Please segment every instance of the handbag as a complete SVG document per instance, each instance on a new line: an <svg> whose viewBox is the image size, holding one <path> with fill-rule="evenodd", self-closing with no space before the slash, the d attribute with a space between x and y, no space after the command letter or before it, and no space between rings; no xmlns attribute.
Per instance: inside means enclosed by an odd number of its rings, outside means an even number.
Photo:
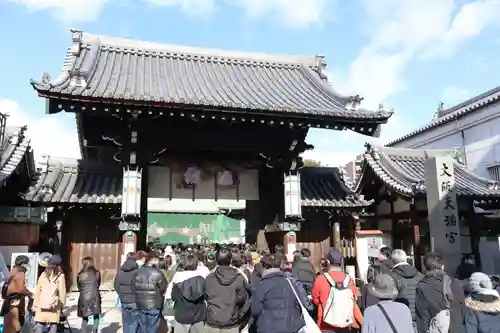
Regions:
<svg viewBox="0 0 500 333"><path fill-rule="evenodd" d="M291 281L287 278L286 280L287 280L294 294L296 299L300 305L302 314L305 322L305 326L298 332L300 333L321 333L321 331L314 320L309 314L307 310L303 305L295 290L295 289Z"/></svg>
<svg viewBox="0 0 500 333"><path fill-rule="evenodd" d="M380 303L376 305L380 310L386 319L390 326L393 332L394 333L398 333L395 326L394 325L392 321L388 315L385 309L384 309Z"/></svg>

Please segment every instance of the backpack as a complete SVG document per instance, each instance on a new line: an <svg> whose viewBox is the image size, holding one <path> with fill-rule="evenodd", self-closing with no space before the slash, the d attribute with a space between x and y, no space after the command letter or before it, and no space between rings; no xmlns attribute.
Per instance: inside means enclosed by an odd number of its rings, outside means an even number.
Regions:
<svg viewBox="0 0 500 333"><path fill-rule="evenodd" d="M453 295L451 290L451 286L452 280L448 275L443 275L443 290L445 305L445 309L440 311L430 320L428 329L428 333L448 333L450 328L451 316L450 307L451 309L451 303L453 299Z"/></svg>
<svg viewBox="0 0 500 333"><path fill-rule="evenodd" d="M47 277L48 283L42 286L39 298L39 302L38 306L39 306L41 310L52 310L56 308L59 304L59 299L58 284L59 274L53 279L51 281L50 277Z"/></svg>
<svg viewBox="0 0 500 333"><path fill-rule="evenodd" d="M340 283L335 282L329 273L323 273L324 276L330 285L330 291L326 303L323 308L323 321L330 326L341 328L346 328L351 326L354 322L354 295L349 285L350 281L350 276L346 274L344 281Z"/></svg>

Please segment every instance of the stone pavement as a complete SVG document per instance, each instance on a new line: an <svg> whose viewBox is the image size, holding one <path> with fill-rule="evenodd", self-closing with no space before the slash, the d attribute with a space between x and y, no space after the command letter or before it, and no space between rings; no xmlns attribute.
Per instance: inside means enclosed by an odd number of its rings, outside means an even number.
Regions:
<svg viewBox="0 0 500 333"><path fill-rule="evenodd" d="M100 333L122 333L122 325L121 310L117 303L118 295L113 291L109 292L101 292L102 298L102 311L104 315L102 316L99 328ZM65 312L68 314L68 321L71 327L73 333L80 333L82 320L77 315L78 292L74 293L69 293L67 297L67 303L68 311Z"/></svg>

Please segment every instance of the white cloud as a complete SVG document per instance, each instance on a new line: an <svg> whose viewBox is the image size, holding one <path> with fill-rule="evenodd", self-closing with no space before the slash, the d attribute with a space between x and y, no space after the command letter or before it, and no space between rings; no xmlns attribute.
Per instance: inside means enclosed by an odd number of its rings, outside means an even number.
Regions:
<svg viewBox="0 0 500 333"><path fill-rule="evenodd" d="M207 16L213 13L218 3L234 6L242 10L252 19L263 18L272 18L274 21L277 18L290 27L304 28L314 24L320 23L327 19L332 17L332 11L330 10L337 0L141 0L153 5L158 6L178 7L186 14L200 17ZM51 11L56 19L65 22L79 22L96 20L106 5L112 1L108 0L9 0L10 1L22 5L33 11ZM121 1L113 0L113 6Z"/></svg>
<svg viewBox="0 0 500 333"><path fill-rule="evenodd" d="M216 0L143 0L157 6L166 6L170 7L174 6L178 6L186 13L190 15L197 16L203 16L211 14L215 10L216 6Z"/></svg>
<svg viewBox="0 0 500 333"><path fill-rule="evenodd" d="M450 57L467 41L481 34L485 29L498 23L496 19L500 14L500 0L476 0L460 6L458 0L361 0L365 11L364 28L369 41L362 49L359 54L346 71L335 68L329 70L329 79L335 89L342 89L345 94L359 93L366 98L362 106L373 109L389 97L405 88L404 72L413 61L434 59L438 57ZM377 139L365 137L352 132L340 133L323 133L320 139L311 144L318 144L318 149L307 153L306 157L314 158L328 164L339 165L350 161L357 155L363 153L365 141L381 145L393 140L421 125L406 121L396 109L395 114L383 128L381 138ZM470 95L465 89L451 87L443 92L443 101L448 103L459 102ZM330 140L330 146L317 143Z"/></svg>
<svg viewBox="0 0 500 333"><path fill-rule="evenodd" d="M75 122L72 114L45 115L38 117L33 117L22 111L19 104L14 101L4 99L0 101L0 110L4 113L8 114L7 123L7 127L22 126L26 125L28 128L28 136L32 139L31 144L33 148L36 160L39 161L42 155L48 155L61 157L80 158L80 153Z"/></svg>
<svg viewBox="0 0 500 333"><path fill-rule="evenodd" d="M459 7L457 0L362 0L365 11L365 30L370 42L361 51L358 57L352 62L347 71L340 76L338 70L331 73L333 83L344 82L337 88L345 87L347 92L355 91L364 96L367 104L372 107L385 100L390 96L405 88L404 73L408 65L416 59L427 59L453 55L461 45L470 39L479 35L487 28L497 23L496 18L500 13L500 1L494 0L475 0Z"/></svg>
<svg viewBox="0 0 500 333"><path fill-rule="evenodd" d="M232 0L231 2L242 8L246 12L249 17L254 18L268 17L278 20L282 20L287 26L301 28L307 27L311 25L320 23L332 16L332 7L337 2L334 0L236 0Z"/></svg>
<svg viewBox="0 0 500 333"><path fill-rule="evenodd" d="M469 90L455 86L450 86L445 88L441 94L441 100L444 104L446 108L450 107L454 105L462 102L466 100L471 97L471 94Z"/></svg>
<svg viewBox="0 0 500 333"><path fill-rule="evenodd" d="M24 6L33 11L51 11L56 19L63 22L78 22L91 21L96 19L108 1L109 0L10 0L10 1Z"/></svg>

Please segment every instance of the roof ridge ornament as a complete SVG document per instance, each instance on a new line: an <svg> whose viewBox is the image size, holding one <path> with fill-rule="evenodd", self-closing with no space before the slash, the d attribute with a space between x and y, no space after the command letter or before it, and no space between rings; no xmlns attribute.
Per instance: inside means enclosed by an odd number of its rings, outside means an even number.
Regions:
<svg viewBox="0 0 500 333"><path fill-rule="evenodd" d="M452 151L450 154L455 162L460 163L458 164L464 165L464 158L463 160L464 155L462 151L461 147L454 147L453 146Z"/></svg>
<svg viewBox="0 0 500 333"><path fill-rule="evenodd" d="M325 59L326 59L324 55L316 55L315 58L315 69L318 74L323 81L327 82L328 77L327 76L325 72L327 63Z"/></svg>
<svg viewBox="0 0 500 333"><path fill-rule="evenodd" d="M360 108L361 103L364 99L363 97L358 94L357 95L351 96L349 97L347 101L346 108L347 109L355 111L359 110Z"/></svg>
<svg viewBox="0 0 500 333"><path fill-rule="evenodd" d="M82 49L83 31L78 29L70 29L72 36L72 44L69 48L66 55L60 75L52 82L50 75L46 72L44 72L40 80L30 79L30 84L36 89L44 90L48 90L55 86L58 86L65 82L70 78L72 79L70 83L73 86L81 86L82 84L86 86L86 83L79 80L74 80L70 77L75 66L78 55L79 56Z"/></svg>
<svg viewBox="0 0 500 333"><path fill-rule="evenodd" d="M445 110L444 106L444 102L440 101L438 105L438 107L436 111L433 116L432 120L436 120L441 117L442 114Z"/></svg>

